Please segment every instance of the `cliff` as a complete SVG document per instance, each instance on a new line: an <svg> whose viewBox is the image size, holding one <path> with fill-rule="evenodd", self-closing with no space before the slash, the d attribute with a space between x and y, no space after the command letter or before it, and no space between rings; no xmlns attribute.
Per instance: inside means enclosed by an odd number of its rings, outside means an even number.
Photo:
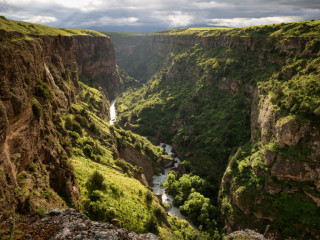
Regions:
<svg viewBox="0 0 320 240"><path fill-rule="evenodd" d="M115 72L116 68L113 49L110 39L106 37L76 36L60 36L31 35L27 36L21 33L1 30L1 47L0 66L2 70L0 78L0 109L1 123L0 134L1 172L0 177L1 185L0 190L1 194L0 209L17 209L22 212L41 207L61 207L67 204L80 210L80 194L76 179L66 151L61 145L61 136L57 130L56 123L61 116L69 111L80 90L78 77L83 76L92 79L97 79L97 83L103 87L110 97L116 96L120 91L120 82Z"/></svg>
<svg viewBox="0 0 320 240"><path fill-rule="evenodd" d="M150 79L145 87L127 92L118 101L118 106L121 124L142 134L157 136L161 141L172 141L178 155L188 164L191 188L177 188L186 184L186 177L179 179L179 175L171 176L168 190L175 194L175 202L185 209L190 203L195 191L211 199L211 203L219 208L223 217L223 223L229 231L245 228L251 228L280 239L288 237L304 238L319 238L317 223L319 219L319 99L319 20L306 22L233 29L176 29L149 35L143 41L144 49L128 58L137 59L128 69L137 71L135 75ZM218 190L210 194L191 182L195 173L217 187L221 183L218 197ZM139 71L140 67L147 70L143 73ZM134 51L140 51L138 45Z"/></svg>

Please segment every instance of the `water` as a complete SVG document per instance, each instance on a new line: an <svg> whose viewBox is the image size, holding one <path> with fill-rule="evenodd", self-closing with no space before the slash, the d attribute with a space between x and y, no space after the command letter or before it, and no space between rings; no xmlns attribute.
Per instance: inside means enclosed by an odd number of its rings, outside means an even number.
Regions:
<svg viewBox="0 0 320 240"><path fill-rule="evenodd" d="M113 125L116 120L116 110L115 106L116 100L114 100L111 102L110 109L110 120L111 118L110 123L110 125Z"/></svg>
<svg viewBox="0 0 320 240"><path fill-rule="evenodd" d="M175 162L173 167L167 168L164 171L164 173L157 176L153 176L153 192L158 195L161 195L162 200L163 204L170 204L171 208L167 211L170 216L176 216L180 218L180 219L184 219L188 221L191 226L196 229L196 228L185 216L181 214L180 210L176 207L173 206L173 196L169 194L165 191L164 187L160 186L166 181L167 176L171 169L177 167L180 162L180 158L176 157L174 158ZM113 125L116 120L116 110L115 106L116 100L111 101L110 112L110 125ZM174 154L173 153L172 150L172 146L168 144L163 143L159 143L161 147L165 144L165 152L170 155Z"/></svg>
<svg viewBox="0 0 320 240"><path fill-rule="evenodd" d="M173 196L169 194L165 191L164 187L160 186L166 181L167 176L171 169L175 167L177 167L180 162L180 160L177 156L173 159L176 161L173 167L165 169L164 174L156 175L153 178L153 192L158 195L161 194L161 196L163 204L170 204L172 207L168 210L168 214L171 216L176 216L180 218L181 219L186 219L187 221L186 217L181 214L179 209L173 206ZM173 154L172 151L172 146L168 144L162 143L160 143L161 148L164 144L166 145L165 150L166 153L170 155Z"/></svg>

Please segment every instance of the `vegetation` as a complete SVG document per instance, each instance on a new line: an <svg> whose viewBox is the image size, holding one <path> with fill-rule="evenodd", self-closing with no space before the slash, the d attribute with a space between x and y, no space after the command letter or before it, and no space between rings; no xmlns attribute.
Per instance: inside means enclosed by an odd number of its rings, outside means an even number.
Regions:
<svg viewBox="0 0 320 240"><path fill-rule="evenodd" d="M51 27L44 25L25 22L6 19L3 15L0 19L0 29L2 29L8 31L16 31L25 34L47 35L59 35L64 36L81 35L98 36L105 37L105 35L101 33L92 30L74 29L60 29Z"/></svg>
<svg viewBox="0 0 320 240"><path fill-rule="evenodd" d="M271 228L281 229L282 235L286 236L301 237L304 233L306 239L314 239L311 235L305 233L305 228L309 229L313 232L319 232L317 228L317 224L319 220L320 209L310 198L303 194L304 191L311 191L312 187L305 183L291 180L270 179L266 177L270 171L264 163L263 154L264 148L260 142L252 144L247 144L238 149L237 153L231 156L229 164L224 177L229 179L220 190L220 194L222 213L240 224L242 227L253 226L257 228L264 228L268 223L268 221L257 221L254 223L242 214L241 211L232 204L233 201L237 201L242 208L250 212L254 209L262 215L268 216L276 222ZM267 186L271 189L280 189L278 192L271 194L266 193L263 186ZM281 191L281 187L285 186L289 189L294 186L297 190L293 192ZM233 189L231 195L229 189Z"/></svg>
<svg viewBox="0 0 320 240"><path fill-rule="evenodd" d="M81 83L81 92L78 96L77 103L72 106L73 110L72 114L68 113L62 117L62 124L57 124L59 130L61 134L65 134L63 146L66 150L70 152L72 164L74 168L81 191L84 213L92 219L100 221L109 221L116 222L120 226L139 233L148 232L152 232L164 237L168 235L175 237L177 239L183 239L181 231L188 229L187 235L192 239L193 236L202 234L192 229L188 224L182 228L173 230L167 223L167 215L157 199L148 188L142 185L138 180L134 178L136 174L141 174L142 170L139 166L133 165L118 157L120 152L129 146L139 150L141 156L149 160L155 171L159 171L159 166L156 160L163 154L163 150L159 147L153 145L146 139L130 131L126 131L116 126L110 126L103 118L101 109L105 103L103 93L98 90ZM174 223L180 224L180 219Z"/></svg>
<svg viewBox="0 0 320 240"><path fill-rule="evenodd" d="M200 28L191 28L173 29L161 31L153 34L156 35L173 35L186 36L190 35L197 36L229 36L252 37L280 37L284 36L289 37L300 37L319 36L320 32L319 24L320 20L310 20L306 21L287 23L274 24L266 25L254 26L239 28L208 27Z"/></svg>
<svg viewBox="0 0 320 240"><path fill-rule="evenodd" d="M59 87L76 101L65 112L54 114L51 99L53 95L48 84L39 79L34 82L34 89L30 91L32 111L35 117L33 124L44 125L40 132L44 133L45 144L55 146L61 167L68 174L74 170L81 194L83 212L94 220L115 222L120 226L138 232L153 232L165 239L211 239L220 238L221 224L218 211L222 212L225 221L236 223L240 226L261 229L270 224L270 231L280 231L281 237L306 238L312 238L312 234L319 234L319 208L313 200L320 197L315 181L294 179L272 175L275 170L265 163L267 152L286 162L294 162L295 170L319 160L309 142L315 133L307 134L295 144L283 144L275 132L288 128L299 131L305 127L315 130L319 129L320 102L319 33L320 20L270 25L235 29L223 28L177 29L159 32L145 37L141 34L112 33L119 45L133 44L134 50L133 55L122 62L125 69L132 77L118 69L127 90L117 101L119 117L118 123L113 126L109 126L109 104L103 90L96 85L94 80L80 77L79 89L75 92L70 77L74 72L62 69ZM124 151L132 149L157 171L161 170L157 160L164 152L141 135L155 137L159 140L172 143L176 152L183 161L183 168L169 174L164 186L174 197L174 204L199 227L199 231L195 230L186 222L173 217L168 217L158 198L153 195L149 188L141 184L144 179L142 168L123 159ZM50 174L41 174L46 171L44 165L33 162L17 176L16 196L20 196L19 207L22 213L38 208L48 201L59 201L71 205L68 199L68 182L58 194L47 187ZM17 31L24 34L71 35L75 34L101 36L100 33L84 30L56 29L40 25L8 20L1 16L0 28L9 31ZM261 139L259 125L255 123L259 110L269 98L268 110L260 110L275 115L267 130L270 137ZM173 35L175 40L192 37L192 43L179 43L152 49L145 41L164 37L170 42ZM216 47L204 42L211 38L215 40ZM9 157L14 160L20 157L19 152ZM31 207L31 197L39 201ZM261 216L257 221L252 221L253 216ZM225 36L232 37L225 45ZM2 167L0 168L0 176L4 179ZM7 119L2 119L3 124L7 124ZM146 86L141 85L147 80ZM50 117L55 121L48 121Z"/></svg>
<svg viewBox="0 0 320 240"><path fill-rule="evenodd" d="M197 224L202 226L204 230L213 229L219 225L214 212L216 207L221 208L225 218L240 226L262 229L271 222L261 219L255 223L236 206L243 206L247 212L260 214L275 220L283 207L284 213L277 224L272 224L270 231L280 230L284 236L299 236L309 224L316 233L315 224L318 219L311 211L318 213L319 209L304 190L309 189L315 197L314 182L282 181L271 178L271 168L264 163L264 155L267 150L279 158L308 164L319 159L314 157L315 151L310 146L312 137L307 134L296 144L290 146L283 143L279 143L274 128L284 132L287 128L293 131L302 131L310 126L319 129L320 97L319 45L320 19L302 22L232 29L225 28L177 29L159 32L145 38L136 48L139 53L133 53L128 59L135 62L126 66L125 70L143 79L149 79L146 86L130 90L123 94L117 102L119 114L119 124L126 129L130 129L142 135L155 136L161 141L171 142L180 157L189 163L185 175L170 173L165 186L174 196L174 203ZM224 176L227 185L220 191L221 200L217 206L217 194L208 195L208 191L203 192L195 187L191 187L193 178L205 179L216 193L227 164L229 164ZM261 129L256 129L259 111L261 119L267 110L263 104L270 98L269 114L274 114L273 122L267 122L269 138L260 140ZM264 187L268 184L280 185L288 189L295 189L291 192L269 194ZM306 207L301 212L304 216L299 221L295 221L296 214L289 204ZM162 44L148 48L147 42L151 40ZM219 43L219 36L234 37ZM252 130L251 138L258 142L250 143L250 130ZM297 226L290 235L289 230L293 225ZM210 212L208 220L204 212ZM300 185L296 192L295 184ZM251 106L260 106L258 110ZM203 206L207 211L201 212ZM187 39L192 39L188 45ZM174 40L167 36L174 36ZM179 39L185 41L180 44ZM250 113L252 118L250 127Z"/></svg>
<svg viewBox="0 0 320 240"><path fill-rule="evenodd" d="M169 173L164 186L174 197L174 205L180 206L180 211L188 217L195 224L202 230L206 231L212 236L217 236L218 232L216 218L217 220L217 210L212 200L215 199L214 195L217 191L214 186L207 181L208 180L203 179L196 175L189 174L185 174L179 178L173 172Z"/></svg>
<svg viewBox="0 0 320 240"><path fill-rule="evenodd" d="M172 141L178 144L178 150L182 156L192 151L193 155L186 158L196 165L198 174L207 175L209 170L211 178L216 180L220 179L228 157L234 147L249 140L249 102L245 96L241 94L233 94L229 91L219 89L212 81L212 75L225 70L220 68L230 62L239 51L234 53L220 50L208 50L198 45L173 57L172 64L169 69L154 76L146 86L136 90L129 90L116 102L120 118L119 123L125 127L133 129L142 135L152 136L156 135L163 141ZM237 77L242 79L241 74L248 74L236 71L237 67L237 62L233 65L229 63L230 73L230 80ZM171 77L167 77L170 72L180 72ZM219 58L219 52L223 57ZM185 66L185 62L190 63Z"/></svg>

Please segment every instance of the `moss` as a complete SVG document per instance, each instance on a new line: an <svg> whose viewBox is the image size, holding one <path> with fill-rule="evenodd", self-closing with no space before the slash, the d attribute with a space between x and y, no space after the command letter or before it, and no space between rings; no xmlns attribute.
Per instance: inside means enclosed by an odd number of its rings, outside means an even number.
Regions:
<svg viewBox="0 0 320 240"><path fill-rule="evenodd" d="M48 101L51 97L51 92L49 88L49 85L46 83L40 80L36 85L35 88L35 96L36 96L46 101Z"/></svg>
<svg viewBox="0 0 320 240"><path fill-rule="evenodd" d="M43 113L43 111L42 107L38 101L34 98L33 98L31 102L32 106L32 110L34 115L38 120L42 117Z"/></svg>

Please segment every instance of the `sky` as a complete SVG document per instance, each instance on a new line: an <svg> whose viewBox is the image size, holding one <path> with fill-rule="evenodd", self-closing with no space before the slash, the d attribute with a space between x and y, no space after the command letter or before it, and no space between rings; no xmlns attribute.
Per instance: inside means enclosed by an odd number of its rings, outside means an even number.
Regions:
<svg viewBox="0 0 320 240"><path fill-rule="evenodd" d="M316 19L320 19L320 0L217 0L213 1L209 0L0 0L0 14L9 19L18 20L49 25L54 27L77 28L84 28L97 30L116 31L143 32L151 32L173 28L190 27L213 26L238 27L266 24Z"/></svg>

